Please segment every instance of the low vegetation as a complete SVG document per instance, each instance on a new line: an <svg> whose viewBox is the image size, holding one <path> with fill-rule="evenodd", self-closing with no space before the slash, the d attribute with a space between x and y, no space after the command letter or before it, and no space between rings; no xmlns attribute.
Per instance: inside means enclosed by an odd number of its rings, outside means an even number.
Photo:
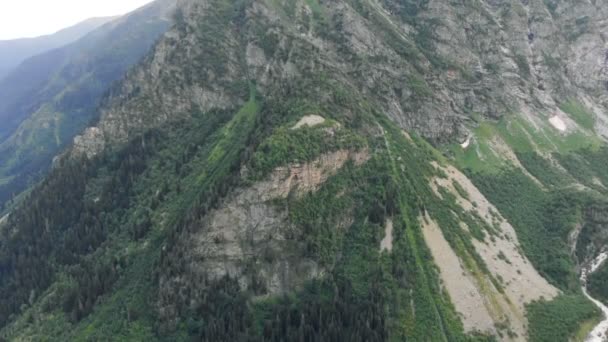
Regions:
<svg viewBox="0 0 608 342"><path fill-rule="evenodd" d="M599 309L590 302L581 294L569 294L567 295L562 295L549 302L540 301L533 303L528 306L529 334L530 341L547 342L569 341L579 329L581 323L592 319L600 314Z"/></svg>
<svg viewBox="0 0 608 342"><path fill-rule="evenodd" d="M587 287L590 294L595 298L606 304L608 303L608 264L605 264L589 277Z"/></svg>

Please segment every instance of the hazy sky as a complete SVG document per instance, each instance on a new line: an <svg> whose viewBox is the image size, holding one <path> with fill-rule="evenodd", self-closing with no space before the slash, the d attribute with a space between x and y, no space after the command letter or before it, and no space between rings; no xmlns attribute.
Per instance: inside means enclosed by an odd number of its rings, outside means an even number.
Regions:
<svg viewBox="0 0 608 342"><path fill-rule="evenodd" d="M38 36L52 33L91 17L110 16L124 14L147 3L152 0L0 0L0 40Z"/></svg>

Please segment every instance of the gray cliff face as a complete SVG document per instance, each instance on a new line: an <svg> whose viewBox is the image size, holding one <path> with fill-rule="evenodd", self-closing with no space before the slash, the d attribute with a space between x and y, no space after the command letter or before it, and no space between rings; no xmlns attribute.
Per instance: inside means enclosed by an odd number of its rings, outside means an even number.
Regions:
<svg viewBox="0 0 608 342"><path fill-rule="evenodd" d="M556 6L549 6L543 1L482 1L466 4L435 0L404 8L398 1L387 0L322 2L320 9L313 9L304 1L294 1L287 6L270 1L252 1L236 24L217 25L218 15L211 1L183 1L180 6L180 23L164 37L142 67L133 70L101 111L100 127L106 139L124 141L134 133L198 110L237 107L243 98L243 82L254 79L264 96L281 96L284 86L304 75L329 75L338 83L355 89L366 99L405 129L415 131L436 142L463 140L469 128L475 124L475 115L493 119L517 112L540 117L550 116L564 99L578 99L596 112L598 131L605 132L608 125L605 103L608 92L607 46L605 40L608 10L603 2L561 2ZM187 59L195 69L181 68ZM174 49L178 40L180 48Z"/></svg>
<svg viewBox="0 0 608 342"><path fill-rule="evenodd" d="M270 176L249 186L236 189L215 210L211 211L192 234L187 234L179 241L185 273L175 276L170 275L161 277L158 301L161 315L164 319L176 317L176 303L192 305L203 301L205 287L226 277L237 279L242 290L252 291L258 298L287 293L302 286L306 281L322 276L326 271L306 251L305 236L289 219L289 208L276 205L276 201L294 197L304 196L319 189L328 178L334 175L350 160L359 167L370 159L369 151L353 152L341 150L326 154L315 160L304 164L292 164L275 169ZM336 226L335 230L347 230L353 213L345 213L343 224ZM196 288L192 288L192 284L201 284Z"/></svg>
<svg viewBox="0 0 608 342"><path fill-rule="evenodd" d="M165 34L152 53L144 60L140 66L129 72L122 84L106 99L106 103L100 111L100 120L97 126L104 139L100 140L97 134L95 139L98 143L105 142L119 143L128 141L130 137L168 121L186 117L194 112L204 112L214 109L236 108L242 103L239 92L227 90L220 86L222 79L226 82L246 78L242 68L234 61L218 61L227 71L221 74L212 69L213 63L205 63L210 52L206 42L201 40L196 31L196 22L189 26L188 22L206 10L205 2L183 2L179 11L181 18L174 29ZM228 47L236 42L235 32L224 32L222 36L215 37L216 41ZM77 137L76 152L89 152L88 149L96 149L93 144L85 144L86 136ZM183 61L192 61L185 68ZM201 80L213 80L213 82L201 82ZM196 77L205 73L205 78Z"/></svg>

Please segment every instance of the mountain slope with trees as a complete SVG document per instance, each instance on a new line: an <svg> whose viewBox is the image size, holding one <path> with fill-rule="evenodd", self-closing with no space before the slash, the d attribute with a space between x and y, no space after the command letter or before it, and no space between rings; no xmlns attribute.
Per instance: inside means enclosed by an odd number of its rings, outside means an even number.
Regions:
<svg viewBox="0 0 608 342"><path fill-rule="evenodd" d="M595 3L531 1L479 2L363 0L190 0L180 1L173 15L174 24L147 55L104 97L92 123L57 160L51 172L0 224L0 336L9 339L93 340L320 341L565 341L584 336L601 313L581 294L578 271L604 248L604 214L608 184L606 169L606 122L603 36L607 8ZM463 287L471 298L463 303L457 295Z"/></svg>
<svg viewBox="0 0 608 342"><path fill-rule="evenodd" d="M0 82L0 172L0 204L9 208L9 201L40 179L49 168L53 157L71 143L74 136L83 130L94 117L103 95L135 64L147 53L156 41L169 28L174 1L159 1L97 29L74 43L28 59Z"/></svg>

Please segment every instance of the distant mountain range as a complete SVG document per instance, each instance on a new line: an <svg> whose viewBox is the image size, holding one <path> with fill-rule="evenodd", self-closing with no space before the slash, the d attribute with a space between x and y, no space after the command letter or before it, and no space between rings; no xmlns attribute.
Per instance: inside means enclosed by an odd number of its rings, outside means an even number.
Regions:
<svg viewBox="0 0 608 342"><path fill-rule="evenodd" d="M170 26L170 13L173 0L155 2L114 21L98 27L80 39L72 43L29 58L0 80L0 207L10 198L18 194L38 178L39 174L49 166L53 157L81 131L92 119L100 99L113 82L121 78L130 67L141 59L155 42ZM57 34L66 39L77 35L74 27ZM1 57L8 60L4 53L0 52ZM85 31L82 23L80 33Z"/></svg>
<svg viewBox="0 0 608 342"><path fill-rule="evenodd" d="M28 38L9 40L0 40L0 80L22 62L28 58L71 43L81 38L90 32L118 17L100 17L98 18L90 18L75 25L61 30L53 34L32 38Z"/></svg>

